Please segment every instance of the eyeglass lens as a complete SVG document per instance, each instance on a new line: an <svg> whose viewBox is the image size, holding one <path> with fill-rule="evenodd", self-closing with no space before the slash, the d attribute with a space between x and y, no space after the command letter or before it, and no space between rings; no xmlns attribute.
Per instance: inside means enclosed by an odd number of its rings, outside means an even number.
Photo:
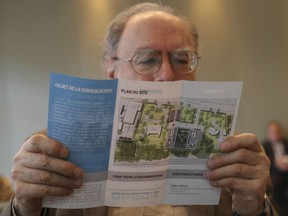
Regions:
<svg viewBox="0 0 288 216"><path fill-rule="evenodd" d="M132 65L135 71L141 74L149 74L156 73L160 68L162 64L162 53L158 51L149 50L145 50L138 53L133 57L132 61ZM196 68L197 64L197 59L198 61L196 54L190 51L177 51L179 52L175 52L171 53L170 58L170 62L172 66L174 71L178 73L188 73L192 71Z"/></svg>

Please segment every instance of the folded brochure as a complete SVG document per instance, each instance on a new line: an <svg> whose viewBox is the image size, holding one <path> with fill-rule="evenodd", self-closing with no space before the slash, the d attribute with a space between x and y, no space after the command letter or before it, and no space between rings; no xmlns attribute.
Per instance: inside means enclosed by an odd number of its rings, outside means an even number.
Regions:
<svg viewBox="0 0 288 216"><path fill-rule="evenodd" d="M71 195L64 197L48 197L44 199L43 206L55 208L88 208L101 206L134 207L165 204L178 205L218 205L221 189L212 187L207 180L203 178L203 174L206 169L205 161L214 155L220 153L219 146L224 139L233 134L242 90L242 82L213 82L183 81L155 82L150 81L114 80L94 80L53 73L51 74L48 119L48 136L61 142L69 149L69 160L84 169L84 184L80 189L76 189Z"/></svg>

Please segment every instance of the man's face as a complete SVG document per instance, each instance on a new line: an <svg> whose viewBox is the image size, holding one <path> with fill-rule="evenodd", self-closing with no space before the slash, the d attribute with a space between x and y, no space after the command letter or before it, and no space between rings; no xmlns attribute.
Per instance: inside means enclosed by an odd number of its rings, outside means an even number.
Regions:
<svg viewBox="0 0 288 216"><path fill-rule="evenodd" d="M191 50L196 52L195 43L192 38L185 23L175 16L161 12L147 12L132 17L128 22L121 37L116 54L117 57L123 59L127 59L144 50L152 50L159 51L162 56L162 64L158 72L152 74L146 75L139 74L134 71L131 65L131 62L123 61L114 61L108 68L108 74L109 78L113 78L133 80L162 81L187 80L195 80L195 71L187 74L176 73L171 66L169 57L171 53L175 52L177 50Z"/></svg>

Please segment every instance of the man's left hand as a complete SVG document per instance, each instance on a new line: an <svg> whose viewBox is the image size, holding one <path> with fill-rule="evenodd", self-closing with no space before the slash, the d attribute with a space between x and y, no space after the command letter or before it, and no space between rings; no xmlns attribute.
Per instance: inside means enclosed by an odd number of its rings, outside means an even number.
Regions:
<svg viewBox="0 0 288 216"><path fill-rule="evenodd" d="M269 181L270 175L269 171L270 167L270 162L256 136L252 134L241 134L239 135L233 136L225 140L220 146L222 153L215 156L207 161L206 165L208 169L205 173L205 177L209 180L212 186L224 188L228 189L232 195L233 206L237 213L244 216L247 215L258 215L262 213L265 207L264 195L266 191L266 187Z"/></svg>

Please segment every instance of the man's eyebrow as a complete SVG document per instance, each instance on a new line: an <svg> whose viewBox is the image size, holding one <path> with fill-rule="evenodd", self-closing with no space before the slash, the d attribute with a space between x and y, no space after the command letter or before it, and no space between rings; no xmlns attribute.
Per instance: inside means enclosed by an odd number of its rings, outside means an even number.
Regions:
<svg viewBox="0 0 288 216"><path fill-rule="evenodd" d="M151 51L151 52L160 51L160 50L155 49L148 47L138 47L140 48L136 48L132 53L133 55L139 53L139 52L148 51L148 52Z"/></svg>
<svg viewBox="0 0 288 216"><path fill-rule="evenodd" d="M184 48L179 48L172 51L173 52L181 52L190 51L195 52L195 50L193 48L189 47L182 47Z"/></svg>
<svg viewBox="0 0 288 216"><path fill-rule="evenodd" d="M140 52L146 51L150 52L149 51L153 52L157 51L155 52L160 52L162 51L158 49L154 49L150 47L139 47L135 49L134 49L132 53L134 55ZM191 47L186 46L188 47L183 47L171 50L170 52L169 50L169 53L176 52L190 51L195 52L195 49L194 49Z"/></svg>

